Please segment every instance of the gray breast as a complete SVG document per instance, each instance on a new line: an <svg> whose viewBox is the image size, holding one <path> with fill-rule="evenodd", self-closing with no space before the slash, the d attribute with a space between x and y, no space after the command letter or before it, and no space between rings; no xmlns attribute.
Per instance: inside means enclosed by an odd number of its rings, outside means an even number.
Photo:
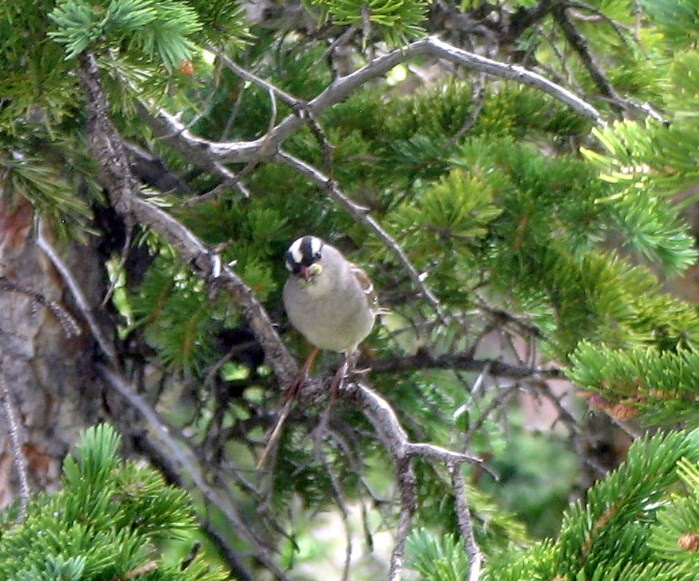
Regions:
<svg viewBox="0 0 699 581"><path fill-rule="evenodd" d="M283 292L284 303L291 323L312 344L318 348L340 352L356 347L370 332L374 323L375 315L366 305L366 300L360 288L349 285L343 288L335 288L325 296L319 298L310 296L306 290L298 286L298 279L292 276L288 279Z"/></svg>

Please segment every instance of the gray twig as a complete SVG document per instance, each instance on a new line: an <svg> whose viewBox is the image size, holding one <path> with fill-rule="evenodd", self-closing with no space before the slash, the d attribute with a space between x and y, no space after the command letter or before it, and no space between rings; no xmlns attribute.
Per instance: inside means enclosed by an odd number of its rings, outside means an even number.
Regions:
<svg viewBox="0 0 699 581"><path fill-rule="evenodd" d="M461 469L461 464L455 463L449 463L447 467L451 475L452 485L454 490L457 518L464 543L465 549L469 562L469 581L478 581L480 577L483 557L475 539L474 530L467 499L467 489Z"/></svg>
<svg viewBox="0 0 699 581"><path fill-rule="evenodd" d="M568 41L580 58L592 79L602 94L610 100L612 104L619 112L623 112L623 105L624 101L614 88L601 68L595 60L588 48L586 40L575 27L566 14L566 6L560 5L555 7L552 13L555 21L560 27Z"/></svg>
<svg viewBox="0 0 699 581"><path fill-rule="evenodd" d="M79 336L81 332L80 328L70 314L62 307L57 303L38 291L24 285L18 283L4 276L0 275L0 291L14 292L24 294L32 298L36 303L40 304L49 310L57 319L67 337L72 337Z"/></svg>
<svg viewBox="0 0 699 581"><path fill-rule="evenodd" d="M43 235L42 228L43 226L41 220L38 220L36 226L36 240L38 247L42 249L57 270L68 287L82 315L89 327L93 337L97 342L105 356L107 356L111 363L116 365L117 357L112 343L107 339L97 321L76 279L52 246Z"/></svg>
<svg viewBox="0 0 699 581"><path fill-rule="evenodd" d="M293 107L299 103L300 99L277 87L271 83L240 66L224 53L219 50L215 47L209 46L208 49L214 53L228 69L243 79L254 84L275 95L284 102Z"/></svg>
<svg viewBox="0 0 699 581"><path fill-rule="evenodd" d="M16 407L9 389L2 369L0 369L0 397L7 421L9 429L9 437L13 461L19 482L19 495L20 503L16 522L20 523L24 521L26 517L30 493L30 489L28 477L28 468L26 459L22 451L22 444L20 436L20 424L17 415Z"/></svg>
<svg viewBox="0 0 699 581"><path fill-rule="evenodd" d="M399 371L410 371L422 369L456 369L467 371L481 372L487 368L489 375L497 377L505 377L513 379L526 379L530 378L545 379L561 379L565 377L562 369L555 367L544 367L514 364L495 359L475 359L471 350L464 352L446 353L439 355L432 354L424 350L420 350L414 355L397 356L393 357L389 356L371 360L370 365L373 373L389 373Z"/></svg>

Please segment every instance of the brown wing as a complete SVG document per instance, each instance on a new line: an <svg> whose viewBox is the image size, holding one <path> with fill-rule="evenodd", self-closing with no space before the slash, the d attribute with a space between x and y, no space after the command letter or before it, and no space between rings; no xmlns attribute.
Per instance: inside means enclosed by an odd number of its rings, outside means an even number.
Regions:
<svg viewBox="0 0 699 581"><path fill-rule="evenodd" d="M364 270L353 263L350 263L350 267L352 272L364 293L365 297L370 308L375 312L379 311L378 296L372 282Z"/></svg>

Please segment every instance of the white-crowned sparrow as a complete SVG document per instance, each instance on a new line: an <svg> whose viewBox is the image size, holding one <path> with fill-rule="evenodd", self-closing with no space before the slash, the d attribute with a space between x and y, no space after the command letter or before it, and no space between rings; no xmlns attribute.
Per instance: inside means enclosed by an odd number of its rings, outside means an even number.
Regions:
<svg viewBox="0 0 699 581"><path fill-rule="evenodd" d="M374 325L377 308L377 298L370 280L364 271L346 259L336 248L313 236L305 236L295 241L286 253L286 266L292 272L284 287L283 294L284 306L292 324L315 348L335 351L350 354L369 333Z"/></svg>
<svg viewBox="0 0 699 581"><path fill-rule="evenodd" d="M350 362L358 346L372 330L378 310L378 302L372 283L364 271L348 260L334 247L315 236L305 236L293 242L285 255L286 265L291 273L283 289L283 301L289 319L293 326L313 345L313 349L305 362L299 375L287 389L285 404L271 433L266 447L259 460L258 467L263 466L270 451L274 447L281 432L281 428L291 408L291 400L305 380L319 350L330 350L343 353L345 357L330 386L333 393L338 390L349 368Z"/></svg>

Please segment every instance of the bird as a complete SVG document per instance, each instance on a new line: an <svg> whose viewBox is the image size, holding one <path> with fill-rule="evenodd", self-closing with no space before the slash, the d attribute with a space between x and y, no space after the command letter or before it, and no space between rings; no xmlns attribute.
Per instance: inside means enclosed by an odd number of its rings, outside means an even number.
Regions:
<svg viewBox="0 0 699 581"><path fill-rule="evenodd" d="M294 241L289 247L285 255L285 264L290 273L283 289L283 302L289 321L313 347L300 372L286 391L284 405L258 463L258 468L264 466L269 453L280 436L282 426L291 409L291 403L307 376L319 351L326 350L343 353L344 358L331 383L331 394L336 395L356 355L359 344L367 337L372 330L379 312L377 295L370 279L365 271L347 259L338 249L316 236L306 235Z"/></svg>

